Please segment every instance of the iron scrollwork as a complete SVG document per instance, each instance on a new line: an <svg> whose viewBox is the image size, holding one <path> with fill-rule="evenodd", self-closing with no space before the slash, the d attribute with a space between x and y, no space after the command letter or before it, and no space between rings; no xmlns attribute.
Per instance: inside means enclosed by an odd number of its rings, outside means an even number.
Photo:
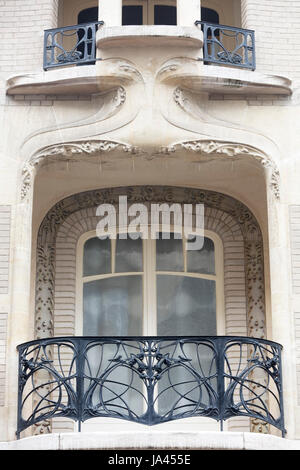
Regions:
<svg viewBox="0 0 300 470"><path fill-rule="evenodd" d="M259 419L281 430L285 435L283 412L281 369L281 345L270 341L244 337L221 337L80 337L52 338L33 341L19 346L19 383L17 436L26 429L42 421L58 417L66 417L78 422L78 429L81 430L81 423L95 417L112 417L149 425L197 416L205 416L219 421L222 427L224 421L236 415Z"/></svg>
<svg viewBox="0 0 300 470"><path fill-rule="evenodd" d="M69 65L75 65L94 63L96 59L96 34L98 26L104 24L102 20L101 22L81 24L46 30L44 33L44 71L54 67L59 67Z"/></svg>
<svg viewBox="0 0 300 470"><path fill-rule="evenodd" d="M255 60L255 34L253 30L239 28L200 21L196 21L195 24L200 25L203 31L203 60L207 63L213 63L221 65L228 65L255 70L256 65Z"/></svg>

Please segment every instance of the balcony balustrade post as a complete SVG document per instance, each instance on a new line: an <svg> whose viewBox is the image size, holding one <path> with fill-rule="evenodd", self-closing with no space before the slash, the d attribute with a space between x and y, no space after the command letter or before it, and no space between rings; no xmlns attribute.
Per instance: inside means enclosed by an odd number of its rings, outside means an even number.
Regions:
<svg viewBox="0 0 300 470"><path fill-rule="evenodd" d="M218 406L220 426L220 430L223 431L224 416L225 406L224 400L225 394L225 384L224 369L225 371L224 362L224 357L226 341L222 337L216 338L217 356L217 384L218 402Z"/></svg>
<svg viewBox="0 0 300 470"><path fill-rule="evenodd" d="M146 342L147 346L147 350L149 353L149 360L147 373L148 377L147 392L147 399L148 401L147 406L148 422L150 425L152 421L155 413L154 408L154 380L153 360L151 352L152 346L152 341L148 341Z"/></svg>
<svg viewBox="0 0 300 470"><path fill-rule="evenodd" d="M78 343L73 345L77 349L76 366L76 386L77 406L78 428L78 432L81 432L81 426L83 414L83 406L84 384L84 369L83 340L78 339Z"/></svg>

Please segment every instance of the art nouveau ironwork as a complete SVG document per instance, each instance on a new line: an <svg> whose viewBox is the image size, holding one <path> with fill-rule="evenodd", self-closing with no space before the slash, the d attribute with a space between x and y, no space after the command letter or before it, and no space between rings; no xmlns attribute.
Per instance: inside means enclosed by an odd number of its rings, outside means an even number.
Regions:
<svg viewBox="0 0 300 470"><path fill-rule="evenodd" d="M99 25L103 25L103 22L99 22L95 23L82 24L53 29L45 30L44 35L44 71L54 67L59 67L69 65L89 64L95 62L96 58L96 32Z"/></svg>
<svg viewBox="0 0 300 470"><path fill-rule="evenodd" d="M207 63L213 63L221 65L226 65L233 66L255 70L256 65L255 60L255 34L253 30L250 30L200 21L196 21L195 24L200 25L203 31L203 60Z"/></svg>
<svg viewBox="0 0 300 470"><path fill-rule="evenodd" d="M244 337L71 337L42 339L19 345L19 384L17 437L25 429L42 421L57 417L66 417L78 422L79 431L83 422L94 417L112 417L149 425L196 416L205 416L220 421L222 430L224 421L235 416L244 416L261 419L285 433L282 400L281 345L270 341Z"/></svg>

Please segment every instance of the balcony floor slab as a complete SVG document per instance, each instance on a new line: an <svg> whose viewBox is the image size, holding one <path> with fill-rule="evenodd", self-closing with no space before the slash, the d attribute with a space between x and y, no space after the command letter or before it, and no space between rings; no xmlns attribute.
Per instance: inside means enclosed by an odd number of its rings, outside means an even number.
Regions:
<svg viewBox="0 0 300 470"><path fill-rule="evenodd" d="M23 438L17 441L5 442L0 443L0 450L90 450L131 449L140 450L147 449L208 450L300 450L300 440L292 440L264 434L233 432L162 432L150 430L136 433L136 431L123 433L119 432L70 433L52 434Z"/></svg>

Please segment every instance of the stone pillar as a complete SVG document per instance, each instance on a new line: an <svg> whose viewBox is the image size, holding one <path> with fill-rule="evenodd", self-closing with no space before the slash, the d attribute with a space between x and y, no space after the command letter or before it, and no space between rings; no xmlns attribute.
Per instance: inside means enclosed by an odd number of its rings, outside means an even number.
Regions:
<svg viewBox="0 0 300 470"><path fill-rule="evenodd" d="M122 26L122 0L99 0L99 21L104 21L105 26Z"/></svg>
<svg viewBox="0 0 300 470"><path fill-rule="evenodd" d="M295 378L295 348L293 342L293 314L289 294L290 290L289 267L290 262L288 254L289 252L288 225L288 212L287 207L283 202L275 201L272 192L268 188L268 216L269 238L270 281L271 299L271 324L268 330L270 335L268 339L271 339L283 345L282 359L283 391L285 426L287 433L286 437L290 439L295 439L295 419L294 414L296 406L296 396L295 391L296 387Z"/></svg>
<svg viewBox="0 0 300 470"><path fill-rule="evenodd" d="M201 20L201 0L177 0L177 24L181 26L194 26L195 21Z"/></svg>
<svg viewBox="0 0 300 470"><path fill-rule="evenodd" d="M7 435L7 440L14 440L17 423L17 411L18 389L17 383L18 373L18 356L16 348L21 343L34 339L33 323L33 316L30 311L32 268L32 187L29 195L29 197L17 204L15 208L15 214L12 232L12 255L13 261L11 275L11 312L8 325L9 337L7 352L8 390L9 391L7 400L8 410Z"/></svg>

